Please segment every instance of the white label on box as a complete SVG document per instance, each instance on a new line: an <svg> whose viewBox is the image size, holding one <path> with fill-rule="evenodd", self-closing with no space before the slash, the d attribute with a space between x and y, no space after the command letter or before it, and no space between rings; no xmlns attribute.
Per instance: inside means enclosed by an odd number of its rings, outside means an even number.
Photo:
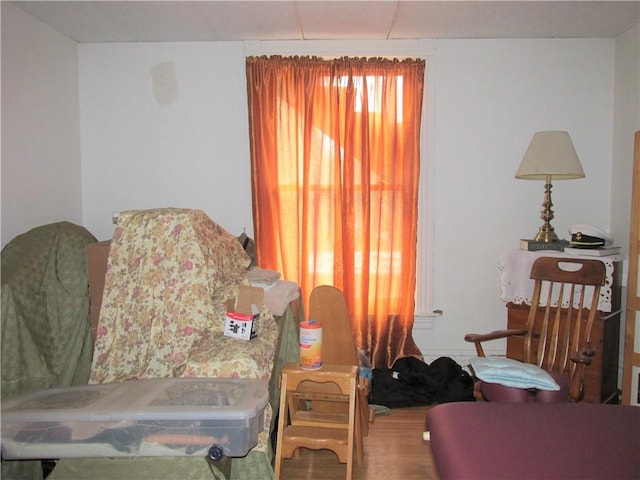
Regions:
<svg viewBox="0 0 640 480"><path fill-rule="evenodd" d="M224 336L249 340L257 336L257 326L259 317L259 313L255 314L245 314L237 312L227 312L225 321Z"/></svg>

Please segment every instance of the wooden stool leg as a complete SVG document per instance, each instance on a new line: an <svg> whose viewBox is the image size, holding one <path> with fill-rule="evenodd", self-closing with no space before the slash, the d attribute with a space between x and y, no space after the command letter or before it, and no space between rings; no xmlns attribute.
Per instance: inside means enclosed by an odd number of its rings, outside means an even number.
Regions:
<svg viewBox="0 0 640 480"><path fill-rule="evenodd" d="M355 431L354 431L357 463L360 464L364 461L364 452L363 443L364 439L363 426L362 416L360 414L361 410L356 404L355 421ZM356 402L357 404L360 402Z"/></svg>
<svg viewBox="0 0 640 480"><path fill-rule="evenodd" d="M281 377L280 413L279 415L277 431L277 440L275 464L275 475L276 479L280 478L281 465L282 459L282 441L281 441L285 426L287 422L288 413L287 402L287 376L284 372Z"/></svg>
<svg viewBox="0 0 640 480"><path fill-rule="evenodd" d="M355 441L356 426L358 422L359 412L356 412L357 397L358 391L356 378L352 378L351 387L349 394L349 411L348 444L347 476L346 476L347 480L352 480L353 472L354 441Z"/></svg>

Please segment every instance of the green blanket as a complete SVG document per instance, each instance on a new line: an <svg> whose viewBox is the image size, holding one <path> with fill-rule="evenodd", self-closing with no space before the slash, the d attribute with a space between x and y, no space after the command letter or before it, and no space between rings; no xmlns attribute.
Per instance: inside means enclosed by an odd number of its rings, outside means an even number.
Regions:
<svg viewBox="0 0 640 480"><path fill-rule="evenodd" d="M32 391L87 383L90 370L92 349L89 328L89 298L85 246L97 239L84 228L68 222L60 222L35 228L13 239L1 252L1 362L1 399ZM2 462L2 478L38 478L39 462ZM31 467L32 473L24 472Z"/></svg>

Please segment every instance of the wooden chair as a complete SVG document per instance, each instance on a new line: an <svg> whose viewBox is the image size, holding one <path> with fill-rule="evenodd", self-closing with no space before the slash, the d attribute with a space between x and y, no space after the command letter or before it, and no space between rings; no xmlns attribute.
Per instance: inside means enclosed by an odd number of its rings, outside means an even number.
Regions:
<svg viewBox="0 0 640 480"><path fill-rule="evenodd" d="M310 294L308 319L323 323L322 368L315 370L306 370L292 364L286 366L282 373L281 396L275 466L278 478L282 458L290 458L295 454L299 454L299 447L314 449L328 449L334 451L341 463L347 463L347 478L351 478L354 448L358 464L363 460L363 438L368 432L369 410L367 402L368 383L358 376L358 354L353 337L346 301L342 292L333 286L322 285L315 288Z"/></svg>
<svg viewBox="0 0 640 480"><path fill-rule="evenodd" d="M275 476L280 479L281 463L283 458L290 458L302 447L312 449L329 449L336 453L339 461L347 465L346 479L351 480L353 471L353 458L358 420L356 408L358 367L354 366L325 364L320 370L305 370L296 364L287 364L282 371L280 410L278 425L278 440L275 461ZM326 404L345 405L347 409L320 409L314 406L319 400ZM313 408L304 407L306 402L314 402Z"/></svg>
<svg viewBox="0 0 640 480"><path fill-rule="evenodd" d="M561 387L560 392L524 390L492 383L477 382L476 394L481 392L481 398L494 401L534 401L543 402L566 401L579 401L583 398L585 369L591 362L592 357L597 353L591 341L591 331L596 316L601 287L605 284L606 272L604 263L595 259L574 258L540 257L533 263L530 276L535 282L526 328L519 330L502 330L484 334L466 334L465 341L474 342L478 356L485 357L482 342L516 336L522 339L524 362L534 364L549 372ZM555 303L556 298L565 299Z"/></svg>

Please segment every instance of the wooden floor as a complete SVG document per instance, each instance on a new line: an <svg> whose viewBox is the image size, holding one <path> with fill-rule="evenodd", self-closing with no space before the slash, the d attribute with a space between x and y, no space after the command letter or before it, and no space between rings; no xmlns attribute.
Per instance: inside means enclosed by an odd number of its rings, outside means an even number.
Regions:
<svg viewBox="0 0 640 480"><path fill-rule="evenodd" d="M414 408L392 409L390 414L376 417L374 423L370 425L369 436L365 437L364 450L364 461L360 464L354 463L354 480L412 480L439 479L432 461L429 444L422 439L428 407L412 407ZM334 453L326 450L315 451L304 449L299 458L285 459L282 464L281 480L298 480L309 479L318 480L329 479L333 480L346 478L346 464L339 463Z"/></svg>

